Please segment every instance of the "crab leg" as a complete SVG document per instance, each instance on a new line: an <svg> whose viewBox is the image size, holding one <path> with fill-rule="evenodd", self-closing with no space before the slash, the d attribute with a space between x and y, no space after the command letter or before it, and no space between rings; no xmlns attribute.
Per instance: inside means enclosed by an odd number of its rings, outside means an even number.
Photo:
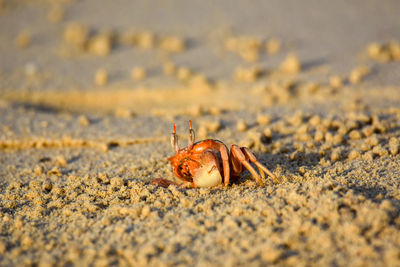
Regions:
<svg viewBox="0 0 400 267"><path fill-rule="evenodd" d="M279 184L280 184L280 182L276 176L266 167L258 161L254 154L247 148L246 147L242 147L241 149L247 158L257 166L259 170L262 177L265 178L265 176L264 172L266 173L272 178Z"/></svg>
<svg viewBox="0 0 400 267"><path fill-rule="evenodd" d="M224 184L226 188L229 184L230 180L230 168L228 151L227 147L222 143L218 143L219 149L218 147L221 156L223 168L224 178Z"/></svg>
<svg viewBox="0 0 400 267"><path fill-rule="evenodd" d="M235 165L237 169L234 171L238 171L240 174L240 168L235 161L239 161L252 175L260 185L260 186L264 186L264 184L260 176L256 171L251 165L242 150L236 145L232 145L231 148L231 153L232 159L231 157L232 164L234 167Z"/></svg>

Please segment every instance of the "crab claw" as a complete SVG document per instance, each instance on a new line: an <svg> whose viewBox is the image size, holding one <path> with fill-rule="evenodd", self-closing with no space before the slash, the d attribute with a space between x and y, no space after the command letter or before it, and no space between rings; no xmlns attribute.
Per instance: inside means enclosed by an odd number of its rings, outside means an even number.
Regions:
<svg viewBox="0 0 400 267"><path fill-rule="evenodd" d="M223 180L221 175L221 171L219 165L218 159L216 155L210 151L206 150L201 156L201 166L196 171L193 177L193 181L196 187L212 187L222 183Z"/></svg>

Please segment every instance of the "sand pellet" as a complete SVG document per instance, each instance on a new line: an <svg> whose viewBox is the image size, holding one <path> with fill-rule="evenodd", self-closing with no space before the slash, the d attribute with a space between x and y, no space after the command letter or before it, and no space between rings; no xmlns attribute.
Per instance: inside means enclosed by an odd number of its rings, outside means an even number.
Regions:
<svg viewBox="0 0 400 267"><path fill-rule="evenodd" d="M329 77L329 82L331 86L332 87L336 89L339 88L343 86L343 80L340 76L336 75Z"/></svg>
<svg viewBox="0 0 400 267"><path fill-rule="evenodd" d="M87 41L89 32L89 28L85 26L82 24L76 22L72 22L67 25L67 26L64 32L64 40L69 44L74 45L82 49L84 49L84 47Z"/></svg>
<svg viewBox="0 0 400 267"><path fill-rule="evenodd" d="M146 77L146 70L144 68L138 67L136 67L131 70L131 78L136 81L144 80Z"/></svg>
<svg viewBox="0 0 400 267"><path fill-rule="evenodd" d="M360 157L360 152L356 150L352 150L352 152L351 150L348 156L349 159L352 160L356 159Z"/></svg>
<svg viewBox="0 0 400 267"><path fill-rule="evenodd" d="M389 150L392 155L397 155L399 152L399 142L397 138L393 137L392 136L389 140Z"/></svg>
<svg viewBox="0 0 400 267"><path fill-rule="evenodd" d="M123 108L117 108L114 113L116 117L121 118L129 118L133 116L133 112L129 109Z"/></svg>
<svg viewBox="0 0 400 267"><path fill-rule="evenodd" d="M266 49L269 55L270 53L271 55L279 53L281 49L281 41L275 38L270 38L266 43Z"/></svg>
<svg viewBox="0 0 400 267"><path fill-rule="evenodd" d="M243 120L239 120L236 125L236 127L239 132L243 132L247 130L248 126L246 122Z"/></svg>
<svg viewBox="0 0 400 267"><path fill-rule="evenodd" d="M148 49L154 47L155 43L155 34L152 32L148 31L144 31L139 33L138 32L136 39L137 45L142 48Z"/></svg>
<svg viewBox="0 0 400 267"><path fill-rule="evenodd" d="M56 157L56 160L58 164L60 167L64 167L67 166L67 161L63 155L60 155Z"/></svg>
<svg viewBox="0 0 400 267"><path fill-rule="evenodd" d="M283 72L291 74L296 74L301 71L301 64L296 54L289 54L281 64L280 66L280 70Z"/></svg>
<svg viewBox="0 0 400 267"><path fill-rule="evenodd" d="M361 66L352 70L349 76L349 80L352 84L356 84L360 83L363 78L371 72L370 68L366 66Z"/></svg>
<svg viewBox="0 0 400 267"><path fill-rule="evenodd" d="M177 78L182 81L186 81L192 76L192 72L187 68L183 67L181 67L177 69L176 74Z"/></svg>
<svg viewBox="0 0 400 267"><path fill-rule="evenodd" d="M54 5L49 11L47 15L47 18L49 22L56 23L60 22L64 19L65 13L64 9L62 6L58 5Z"/></svg>
<svg viewBox="0 0 400 267"><path fill-rule="evenodd" d="M90 125L90 121L86 116L82 115L80 116L79 116L78 120L79 124L83 126L87 126Z"/></svg>
<svg viewBox="0 0 400 267"><path fill-rule="evenodd" d="M169 75L173 75L175 73L176 69L176 68L175 64L171 62L168 62L163 65L163 70L164 74Z"/></svg>
<svg viewBox="0 0 400 267"><path fill-rule="evenodd" d="M159 43L160 48L168 52L175 52L173 53L181 52L185 50L185 45L184 41L180 38L173 36L169 36L161 39L160 44Z"/></svg>
<svg viewBox="0 0 400 267"><path fill-rule="evenodd" d="M260 114L258 115L257 116L257 123L262 126L265 126L269 124L271 120L271 117L267 114Z"/></svg>
<svg viewBox="0 0 400 267"><path fill-rule="evenodd" d="M361 139L362 137L361 133L359 131L355 130L354 130L350 132L349 135L350 139L355 140Z"/></svg>
<svg viewBox="0 0 400 267"><path fill-rule="evenodd" d="M89 39L88 44L88 50L89 52L99 56L105 56L110 54L112 49L113 43L113 37L111 32L103 32Z"/></svg>
<svg viewBox="0 0 400 267"><path fill-rule="evenodd" d="M95 84L99 86L103 86L107 84L108 82L108 73L107 71L103 69L99 69L95 74L94 80Z"/></svg>
<svg viewBox="0 0 400 267"><path fill-rule="evenodd" d="M28 47L31 43L32 38L32 34L31 33L27 31L22 31L24 32L19 33L15 41L15 45L19 48L23 49Z"/></svg>
<svg viewBox="0 0 400 267"><path fill-rule="evenodd" d="M247 68L237 67L234 73L234 77L236 81L245 82L253 82L257 80L261 74L262 73L262 69L258 67Z"/></svg>

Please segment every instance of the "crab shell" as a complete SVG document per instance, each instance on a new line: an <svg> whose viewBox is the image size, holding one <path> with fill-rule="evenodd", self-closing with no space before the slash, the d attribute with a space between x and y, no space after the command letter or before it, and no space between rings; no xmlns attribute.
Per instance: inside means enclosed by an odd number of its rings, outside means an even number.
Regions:
<svg viewBox="0 0 400 267"><path fill-rule="evenodd" d="M182 149L175 155L168 159L173 169L175 176L182 180L193 184L192 187L210 187L218 185L223 182L221 161L219 151L213 148L215 143L224 144L216 140L208 139L195 143L191 149L186 148Z"/></svg>

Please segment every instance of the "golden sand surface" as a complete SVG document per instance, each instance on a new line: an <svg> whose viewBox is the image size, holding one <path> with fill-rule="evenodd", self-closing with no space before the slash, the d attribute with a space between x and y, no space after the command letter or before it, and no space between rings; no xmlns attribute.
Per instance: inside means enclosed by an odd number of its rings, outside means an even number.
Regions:
<svg viewBox="0 0 400 267"><path fill-rule="evenodd" d="M0 266L376 266L400 266L400 21L396 12L400 7L396 0L381 3L374 1L257 1L253 2L209 1L109 1L105 0L17 1L0 0ZM226 187L184 189L173 186L163 188L150 184L155 177L179 181L173 174L167 159L175 153L168 140L175 122L180 146L187 146L188 120L192 120L197 140L211 138L250 148L262 163L278 177L281 185L268 178L262 188L246 170L238 181Z"/></svg>

